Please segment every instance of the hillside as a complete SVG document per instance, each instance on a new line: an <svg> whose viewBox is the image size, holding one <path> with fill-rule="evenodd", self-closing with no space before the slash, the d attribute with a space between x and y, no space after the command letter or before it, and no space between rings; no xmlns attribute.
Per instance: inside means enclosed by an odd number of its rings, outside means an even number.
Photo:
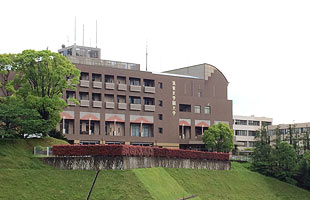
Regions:
<svg viewBox="0 0 310 200"><path fill-rule="evenodd" d="M310 199L310 193L304 190L272 178L266 177L248 170L241 164L236 163L232 163L232 171L216 171L185 169L171 169L159 168L126 170L122 171L102 170L99 174L97 181L92 194L91 199L132 199L136 200L143 199L174 200L193 195L198 195L195 199L294 199ZM0 199L85 199L87 195L93 179L95 175L96 171L79 171L59 170L42 164L38 159L32 156L32 147L35 145L48 146L53 143L60 144L64 142L50 138L44 139L0 141Z"/></svg>

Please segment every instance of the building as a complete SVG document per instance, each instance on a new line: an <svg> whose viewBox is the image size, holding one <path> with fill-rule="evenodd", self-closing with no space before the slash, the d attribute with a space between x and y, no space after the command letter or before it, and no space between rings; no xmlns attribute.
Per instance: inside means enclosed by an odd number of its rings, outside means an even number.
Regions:
<svg viewBox="0 0 310 200"><path fill-rule="evenodd" d="M262 117L255 117L254 115L248 116L244 116L234 115L233 118L234 122L233 127L235 139L234 142L238 149L243 152L252 152L251 148L253 148L255 139L256 132L260 130L262 126L266 126L271 125L273 120L272 118Z"/></svg>
<svg viewBox="0 0 310 200"><path fill-rule="evenodd" d="M80 82L75 91L67 90L62 97L67 100L68 106L61 114L62 120L58 127L72 143L89 144L125 144L166 147L168 148L203 149L202 133L212 125L220 122L225 123L232 127L232 101L227 99L227 90L228 82L222 72L212 65L204 64L177 69L160 73L154 73L146 71L140 71L140 64L129 63L105 60L101 60L101 49L74 45L58 50L61 54L67 57L81 71ZM81 105L77 105L69 98L76 98Z"/></svg>
<svg viewBox="0 0 310 200"><path fill-rule="evenodd" d="M286 124L272 125L268 126L268 134L270 137L270 142L272 144L276 144L277 134L280 140L281 141L286 141L291 144L296 145L302 149L304 148L302 147L306 147L306 143L310 140L310 122L306 122L308 123L298 123Z"/></svg>

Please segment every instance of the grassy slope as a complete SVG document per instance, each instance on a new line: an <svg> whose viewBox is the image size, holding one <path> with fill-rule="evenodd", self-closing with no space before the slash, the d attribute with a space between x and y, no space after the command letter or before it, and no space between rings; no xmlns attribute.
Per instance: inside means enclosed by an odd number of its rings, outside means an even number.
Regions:
<svg viewBox="0 0 310 200"><path fill-rule="evenodd" d="M269 177L264 176L254 172L252 172L245 168L240 163L232 163L232 171L211 171L187 169L165 169L185 190L193 194L197 194L202 199L268 199L310 199L310 193L307 191Z"/></svg>
<svg viewBox="0 0 310 200"><path fill-rule="evenodd" d="M173 200L192 194L199 195L196 199L310 199L310 193L294 186L284 183L272 178L266 177L248 170L238 163L232 163L233 167L231 171L215 171L184 169L167 169L161 168L128 170L120 171L104 170L100 172L92 194L91 199L132 199L136 200L143 199L156 199ZM43 164L38 160L32 156L32 149L34 145L49 146L53 143L62 144L62 141L49 138L44 140L36 139L30 140L0 141L0 199L85 199L95 174L95 171L80 171L58 170Z"/></svg>

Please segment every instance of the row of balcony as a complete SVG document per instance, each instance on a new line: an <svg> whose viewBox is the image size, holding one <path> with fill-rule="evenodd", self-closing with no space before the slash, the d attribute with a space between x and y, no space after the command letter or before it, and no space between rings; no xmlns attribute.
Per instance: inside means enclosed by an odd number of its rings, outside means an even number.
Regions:
<svg viewBox="0 0 310 200"><path fill-rule="evenodd" d="M136 92L140 92L142 91L142 87L138 85L130 85L129 87L129 91ZM144 86L144 92L149 93L155 93L155 87ZM92 81L92 87L94 88L101 89L102 87L102 82L94 81ZM115 83L111 83L107 82L105 84L105 89L110 90L114 90L115 88ZM118 85L117 83L117 89L120 91L126 91L127 89L127 84L123 84L119 83ZM89 87L90 83L89 82L91 81L85 80L80 80L80 86L83 87Z"/></svg>
<svg viewBox="0 0 310 200"><path fill-rule="evenodd" d="M129 109L131 110L138 111L142 110L142 105L140 104L129 104ZM144 111L154 112L155 110L155 105L144 105ZM104 102L105 108L108 109L114 109L115 107L115 103L113 102ZM92 101L92 107L97 108L102 108L102 101ZM90 101L88 100L80 100L80 106L83 107L89 107L90 105ZM117 103L117 109L122 110L126 110L127 108L127 103ZM69 100L67 100L67 104L71 106L75 106L76 104L73 102Z"/></svg>

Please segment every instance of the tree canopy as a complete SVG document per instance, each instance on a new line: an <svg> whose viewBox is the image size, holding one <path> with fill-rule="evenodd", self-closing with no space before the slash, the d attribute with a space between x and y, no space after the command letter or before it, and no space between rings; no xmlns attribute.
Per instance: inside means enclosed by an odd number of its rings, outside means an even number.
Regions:
<svg viewBox="0 0 310 200"><path fill-rule="evenodd" d="M226 124L219 123L213 125L207 130L204 133L203 137L203 141L206 145L206 148L211 151L224 152L230 152L233 148L233 130Z"/></svg>
<svg viewBox="0 0 310 200"><path fill-rule="evenodd" d="M3 91L8 90L3 94L9 94L7 91L12 91L11 95L7 96L7 99L3 99L0 103L1 104L9 103L8 106L0 105L4 109L10 110L12 112L3 112L0 116L0 122L5 126L8 122L5 115L16 113L18 116L18 111L14 112L14 104L16 109L23 107L25 112L32 116L29 118L18 118L24 121L23 127L26 127L31 124L40 124L44 128L34 133L42 133L43 135L55 128L60 119L60 113L67 104L61 97L63 93L66 89L70 89L74 90L79 81L80 72L68 59L61 55L47 50L40 51L30 50L26 50L19 54L4 54L0 55L0 65L1 83L0 87ZM10 83L8 80L8 73L14 73L15 77ZM25 134L25 129L16 129L21 133ZM27 128L28 132L33 131ZM30 119L36 120L37 121L28 120Z"/></svg>

